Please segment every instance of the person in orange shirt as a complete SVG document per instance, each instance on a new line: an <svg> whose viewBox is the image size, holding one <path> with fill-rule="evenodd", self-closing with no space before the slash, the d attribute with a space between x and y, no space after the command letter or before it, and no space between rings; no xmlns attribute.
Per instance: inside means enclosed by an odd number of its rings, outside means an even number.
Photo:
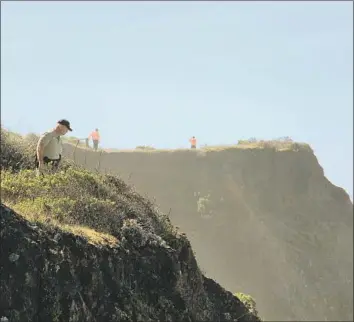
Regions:
<svg viewBox="0 0 354 322"><path fill-rule="evenodd" d="M191 145L191 149L196 149L197 141L194 135L189 141Z"/></svg>
<svg viewBox="0 0 354 322"><path fill-rule="evenodd" d="M100 142L100 136L99 131L96 127L95 131L94 131L89 135L88 139L92 138L93 143L93 147L95 151L97 151L99 142Z"/></svg>

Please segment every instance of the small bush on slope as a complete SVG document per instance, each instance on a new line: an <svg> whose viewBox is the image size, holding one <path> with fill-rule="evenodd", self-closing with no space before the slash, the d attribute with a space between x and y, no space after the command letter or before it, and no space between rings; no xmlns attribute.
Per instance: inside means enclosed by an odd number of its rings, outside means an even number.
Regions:
<svg viewBox="0 0 354 322"><path fill-rule="evenodd" d="M23 139L20 135L15 134L1 128L1 170L6 169L13 171L18 171L22 169L34 169L35 152L36 144L32 141L27 141Z"/></svg>
<svg viewBox="0 0 354 322"><path fill-rule="evenodd" d="M254 314L254 315L258 316L258 312L256 308L256 303L254 299L249 295L242 293L235 293L234 295L240 300L242 301L245 306L246 306L250 313Z"/></svg>

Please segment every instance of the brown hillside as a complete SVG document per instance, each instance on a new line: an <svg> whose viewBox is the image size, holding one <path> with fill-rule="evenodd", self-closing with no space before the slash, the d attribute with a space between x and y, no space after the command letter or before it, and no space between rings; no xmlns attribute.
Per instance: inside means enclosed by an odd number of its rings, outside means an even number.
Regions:
<svg viewBox="0 0 354 322"><path fill-rule="evenodd" d="M267 320L353 320L353 205L344 190L333 185L325 177L323 171L311 149L300 147L295 150L288 149L281 151L271 148L232 148L193 151L187 150L165 151L96 153L90 150L76 149L71 145L66 145L65 154L87 168L117 174L134 184L139 191L155 198L163 211L169 212L172 223L180 227L190 239L200 265L210 277L214 278L228 289L253 294L261 316Z"/></svg>

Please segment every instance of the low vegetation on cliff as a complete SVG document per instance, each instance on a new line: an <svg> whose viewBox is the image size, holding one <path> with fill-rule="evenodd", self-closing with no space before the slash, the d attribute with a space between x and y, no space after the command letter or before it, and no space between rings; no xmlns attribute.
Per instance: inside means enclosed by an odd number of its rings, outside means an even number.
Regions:
<svg viewBox="0 0 354 322"><path fill-rule="evenodd" d="M76 232L85 233L95 230L94 235L100 234L104 236L117 234L125 224L125 220L139 218L143 225L151 225L162 238L167 238L177 233L166 216L160 212L150 201L140 196L132 187L127 185L121 180L112 176L93 173L78 166L67 160L63 161L60 171L43 176L38 177L34 170L34 157L35 145L14 134L3 132L1 141L2 161L1 181L2 201L32 222L38 222L71 230ZM140 216L143 212L146 216Z"/></svg>

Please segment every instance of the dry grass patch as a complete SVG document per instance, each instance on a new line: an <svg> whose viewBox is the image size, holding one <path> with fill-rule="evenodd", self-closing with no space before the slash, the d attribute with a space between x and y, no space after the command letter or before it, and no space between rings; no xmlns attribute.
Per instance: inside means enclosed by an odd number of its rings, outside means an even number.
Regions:
<svg viewBox="0 0 354 322"><path fill-rule="evenodd" d="M96 245L108 245L113 247L117 245L118 243L118 239L109 234L101 233L98 232L88 227L81 226L63 225L59 227L65 231L67 231L73 233L74 235L78 235L85 238L89 243Z"/></svg>
<svg viewBox="0 0 354 322"><path fill-rule="evenodd" d="M46 226L51 226L59 229L65 232L71 233L75 235L83 238L89 243L93 245L98 245L103 246L107 245L113 247L118 244L118 239L115 237L109 234L95 231L89 227L78 225L72 225L64 224L47 215L46 213L33 211L33 207L26 207L25 203L20 203L20 204L4 202L7 207L12 209L21 216L28 221L34 224L38 223L42 224Z"/></svg>

